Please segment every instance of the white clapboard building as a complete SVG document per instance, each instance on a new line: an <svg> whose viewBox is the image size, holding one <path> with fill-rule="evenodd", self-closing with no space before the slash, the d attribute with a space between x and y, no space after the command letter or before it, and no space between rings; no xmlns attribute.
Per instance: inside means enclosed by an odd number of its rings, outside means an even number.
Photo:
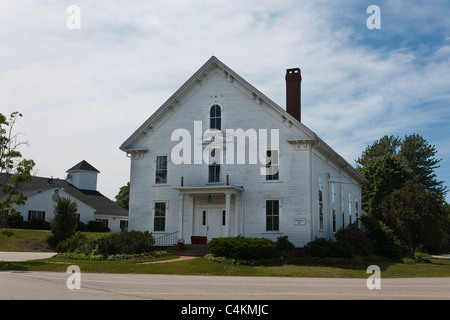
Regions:
<svg viewBox="0 0 450 320"><path fill-rule="evenodd" d="M67 175L66 179L59 179L51 177L43 177L33 176L32 181L22 184L18 190L27 197L26 203L21 206L14 206L14 209L20 213L24 218L24 222L29 222L35 219L42 220L49 222L54 216L54 208L59 197L72 199L77 205L77 214L79 221L87 224L91 221L97 220L102 222L103 226L115 232L126 229L128 224L128 211L123 208L102 194L97 189L97 177L100 172L86 161L84 160L67 170ZM0 225L5 223L10 210L6 210L0 213ZM11 179L10 174L0 174L0 179L5 182ZM0 192L0 202L9 196Z"/></svg>
<svg viewBox="0 0 450 320"><path fill-rule="evenodd" d="M170 234L189 243L198 236L210 242L211 238L233 236L263 237L275 240L280 236L287 236L299 249L316 237L330 238L340 228L356 221L361 214L361 186L365 180L351 165L301 122L301 78L300 69L288 69L286 73L286 109L281 108L218 59L213 56L123 143L120 148L131 159L129 229L153 232L156 238Z"/></svg>

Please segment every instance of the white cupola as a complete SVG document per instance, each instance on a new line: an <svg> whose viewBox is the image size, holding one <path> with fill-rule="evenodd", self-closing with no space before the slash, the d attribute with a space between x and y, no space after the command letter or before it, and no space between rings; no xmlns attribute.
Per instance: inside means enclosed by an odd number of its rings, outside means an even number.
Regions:
<svg viewBox="0 0 450 320"><path fill-rule="evenodd" d="M96 191L97 189L97 176L100 172L87 162L84 160L79 163L70 169L66 171L68 174L66 180L75 187L81 190L85 190Z"/></svg>

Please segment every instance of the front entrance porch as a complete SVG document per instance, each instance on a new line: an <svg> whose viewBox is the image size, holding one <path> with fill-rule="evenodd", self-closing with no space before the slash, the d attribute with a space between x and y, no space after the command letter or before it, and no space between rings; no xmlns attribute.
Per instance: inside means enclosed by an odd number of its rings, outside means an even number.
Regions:
<svg viewBox="0 0 450 320"><path fill-rule="evenodd" d="M243 188L241 187L226 185L208 185L206 186L196 187L188 186L176 187L175 189L179 191L179 203L178 236L187 244L191 243L192 236L197 237L206 237L208 243L212 238L223 237L236 236L243 233L243 212L242 203Z"/></svg>

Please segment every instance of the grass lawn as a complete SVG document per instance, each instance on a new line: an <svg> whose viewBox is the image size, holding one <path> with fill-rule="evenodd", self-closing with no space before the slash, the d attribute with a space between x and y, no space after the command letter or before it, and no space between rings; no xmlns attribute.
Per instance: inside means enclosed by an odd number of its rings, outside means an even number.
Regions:
<svg viewBox="0 0 450 320"><path fill-rule="evenodd" d="M0 270L47 271L66 272L68 265L78 265L83 272L96 273L131 273L154 274L201 275L236 276L270 276L293 277L315 277L366 278L370 275L366 271L369 264L376 264L380 267L382 278L426 277L450 277L450 260L438 259L429 259L430 263L419 263L413 264L397 262L398 263L377 262L348 264L344 266L322 266L294 265L270 266L254 266L221 264L207 261L204 257L191 260L169 262L153 264L144 264L140 261L96 261L76 260L56 257L48 259L23 262L0 262ZM171 256L157 259L162 260L178 258L177 256Z"/></svg>
<svg viewBox="0 0 450 320"><path fill-rule="evenodd" d="M379 265L381 272L381 276L385 278L412 277L450 277L450 260L429 258L427 263L418 263L394 262L386 260L381 261L357 260L343 264L330 266L324 265L298 265L288 264L280 266L253 266L224 264L209 262L204 257L191 260L152 264L143 264L144 260L106 261L97 261L77 260L56 257L48 259L20 262L0 262L0 270L47 271L66 272L68 265L78 265L82 272L105 273L132 273L155 274L200 275L243 276L270 276L293 277L329 277L352 278L366 278L370 275L366 271L369 265ZM28 230L11 230L15 234L6 236L0 228L0 251L17 251L17 244L26 239L38 239L49 235L50 231ZM150 261L173 259L178 256L172 256L150 260Z"/></svg>
<svg viewBox="0 0 450 320"><path fill-rule="evenodd" d="M39 230L17 229L0 229L0 251L11 251L24 252L35 251L37 250L32 248L34 244L36 248L40 243L46 242L46 240L52 233L48 230Z"/></svg>
<svg viewBox="0 0 450 320"><path fill-rule="evenodd" d="M4 229L0 228L0 251L32 252L37 251L52 251L47 242L47 238L51 235L51 231L49 230L16 229ZM105 234L104 233L88 232L85 234L91 237L98 237Z"/></svg>

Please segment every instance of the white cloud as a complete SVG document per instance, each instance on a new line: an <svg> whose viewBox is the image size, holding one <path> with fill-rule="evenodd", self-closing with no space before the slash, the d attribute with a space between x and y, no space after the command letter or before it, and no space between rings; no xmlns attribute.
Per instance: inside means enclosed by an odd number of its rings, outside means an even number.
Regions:
<svg viewBox="0 0 450 320"><path fill-rule="evenodd" d="M81 11L81 30L67 30L66 25L68 2L7 2L0 12L0 36L4 50L0 51L0 112L7 114L18 109L25 115L18 125L27 135L32 147L23 152L36 161L41 174L63 177L67 169L84 159L102 172L99 178L99 189L112 198L128 180L129 161L117 147L141 124L212 55L216 56L281 106L285 103L284 74L286 68L301 67L303 76L302 91L303 121L351 163L368 144L386 134L400 134L418 128L424 128L449 117L448 109L436 107L435 112L419 107L423 103L431 104L438 99L448 103L450 92L447 82L450 78L449 43L443 41L436 50L423 55L419 51L409 50L389 53L384 47L378 50L363 41L375 35L364 26L367 15L359 2L342 2L330 4L323 1L204 1L102 1L77 1ZM389 32L404 33L410 46L413 36L409 33L403 5L388 1L381 5L382 14L387 20L378 34L381 38ZM416 23L433 20L432 30L446 24L432 19L433 15L443 16L437 5L427 10L415 9L407 12Z"/></svg>

